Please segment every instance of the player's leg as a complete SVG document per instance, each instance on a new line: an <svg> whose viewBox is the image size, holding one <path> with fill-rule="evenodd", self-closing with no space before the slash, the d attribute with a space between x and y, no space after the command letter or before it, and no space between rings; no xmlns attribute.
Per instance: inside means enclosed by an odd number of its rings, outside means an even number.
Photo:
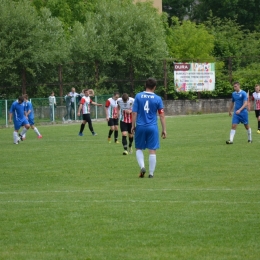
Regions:
<svg viewBox="0 0 260 260"><path fill-rule="evenodd" d="M93 136L97 135L94 131L91 118L90 115L91 114L86 114L86 120L88 124L89 129L91 132Z"/></svg>
<svg viewBox="0 0 260 260"><path fill-rule="evenodd" d="M14 145L15 144L19 144L20 138L18 132L21 126L21 123L19 121L13 120L14 124L13 140Z"/></svg>
<svg viewBox="0 0 260 260"><path fill-rule="evenodd" d="M260 134L260 110L255 110L256 119L257 119L258 128L257 133Z"/></svg>
<svg viewBox="0 0 260 260"><path fill-rule="evenodd" d="M40 138L38 139L42 138L42 136L39 131L37 127L34 126L34 124L32 124L31 127L33 129L37 136L37 138Z"/></svg>
<svg viewBox="0 0 260 260"><path fill-rule="evenodd" d="M146 130L148 130L147 141L147 147L149 150L149 178L153 178L155 169L156 167L156 150L159 149L160 146L159 141L159 133L158 126L156 125L152 126L151 126Z"/></svg>
<svg viewBox="0 0 260 260"><path fill-rule="evenodd" d="M20 139L22 142L24 140L23 136L27 136L26 135L27 130L30 128L30 125L27 119L26 119L21 122L22 126L24 126L20 134L19 133Z"/></svg>
<svg viewBox="0 0 260 260"><path fill-rule="evenodd" d="M244 124L245 128L247 131L248 143L252 143L252 134L250 126L249 127L248 112L246 111L242 113L240 113L240 122Z"/></svg>
<svg viewBox="0 0 260 260"><path fill-rule="evenodd" d="M127 126L125 122L120 121L120 128L122 135L122 143L124 151L123 150L123 155L127 155L128 154L127 147Z"/></svg>
<svg viewBox="0 0 260 260"><path fill-rule="evenodd" d="M131 131L132 125L132 123L128 123L127 126L128 124L128 132L129 146L129 154L132 154L132 147L133 139L133 135Z"/></svg>
<svg viewBox="0 0 260 260"><path fill-rule="evenodd" d="M81 124L79 134L77 135L82 136L83 136L83 132L87 121L87 114L83 114L83 120Z"/></svg>
<svg viewBox="0 0 260 260"><path fill-rule="evenodd" d="M119 143L118 140L118 119L113 119L114 123L114 141L115 143Z"/></svg>
<svg viewBox="0 0 260 260"><path fill-rule="evenodd" d="M108 142L111 143L111 137L113 133L114 129L114 122L112 118L109 118L108 125L110 128L108 134Z"/></svg>
<svg viewBox="0 0 260 260"><path fill-rule="evenodd" d="M249 124L244 124L246 131L247 129L248 143L252 143L252 132L250 127Z"/></svg>
<svg viewBox="0 0 260 260"><path fill-rule="evenodd" d="M144 177L146 170L145 171L144 155L142 150L144 150L146 146L146 129L145 127L137 126L136 125L135 134L135 141L136 153L136 157L138 164L140 168L140 172L139 177L142 178Z"/></svg>
<svg viewBox="0 0 260 260"><path fill-rule="evenodd" d="M240 118L239 120L238 114L237 116L234 112L232 119L232 124L230 132L230 137L228 141L226 141L226 144L233 144L234 137L236 132L237 124L241 123L240 122Z"/></svg>

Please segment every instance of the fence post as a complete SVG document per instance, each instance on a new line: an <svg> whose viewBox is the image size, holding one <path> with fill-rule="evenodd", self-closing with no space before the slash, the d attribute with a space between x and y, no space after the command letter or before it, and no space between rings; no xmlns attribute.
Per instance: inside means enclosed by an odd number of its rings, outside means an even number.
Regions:
<svg viewBox="0 0 260 260"><path fill-rule="evenodd" d="M165 59L163 62L164 76L164 89L165 87L164 99L167 100L167 88L168 90L167 85L167 64Z"/></svg>

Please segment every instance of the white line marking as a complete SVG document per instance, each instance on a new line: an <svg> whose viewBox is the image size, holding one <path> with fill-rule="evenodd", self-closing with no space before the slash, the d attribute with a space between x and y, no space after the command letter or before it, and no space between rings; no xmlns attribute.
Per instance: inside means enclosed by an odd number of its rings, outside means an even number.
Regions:
<svg viewBox="0 0 260 260"><path fill-rule="evenodd" d="M175 200L177 201L167 200L163 201L157 200L150 200L152 201L146 200L88 200L90 201L82 200L77 200L75 201L69 201L69 203L119 203L124 203L128 202L133 203L176 203L197 204L260 204L260 201L252 202L251 200L250 202L246 201L181 201ZM13 203L60 203L65 202L63 203L68 203L68 201L62 201L54 200L50 201L38 200L9 200L7 201L0 201L0 204Z"/></svg>
<svg viewBox="0 0 260 260"><path fill-rule="evenodd" d="M121 192L134 191L132 192L139 191L152 191L150 192L159 191L181 191L185 192L196 191L206 192L210 191L215 192L215 191L219 192L222 191L226 192L231 191L237 192L235 191L247 191L251 192L260 191L260 189L224 189L226 188L220 189L207 188L195 189L188 189L190 188L184 189L175 188L169 189L140 189L136 188L138 189L127 189L129 190L123 189L110 190L106 189L100 189L74 190L56 190L36 191L4 191L0 192L0 195L11 194L32 194L51 193L81 193L100 192Z"/></svg>

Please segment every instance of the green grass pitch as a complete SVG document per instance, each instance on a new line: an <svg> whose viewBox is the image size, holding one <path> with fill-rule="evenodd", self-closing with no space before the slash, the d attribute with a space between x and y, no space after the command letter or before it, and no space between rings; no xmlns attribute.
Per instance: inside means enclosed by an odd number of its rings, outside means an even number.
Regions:
<svg viewBox="0 0 260 260"><path fill-rule="evenodd" d="M45 126L37 126L44 138L38 140L33 130L28 131L26 140L18 145L14 145L12 139L13 129L0 129L0 173L0 259L9 260L73 259L77 260L124 259L140 260L189 259L220 259L260 259L260 136L256 132L257 123L253 112L250 112L250 123L253 134L253 143L248 145L246 131L242 125L238 126L233 145L226 145L225 141L229 139L231 119L227 114L218 114L171 117L167 118L167 139L161 141L161 148L157 152L157 165L154 179L149 179L147 173L144 179L138 179L139 170L134 153L127 156L122 155L122 144L107 143L107 134L109 129L105 122L93 122L94 128L98 135L93 137L86 126L83 137L78 136L80 124ZM148 170L148 152L144 151L146 166Z"/></svg>

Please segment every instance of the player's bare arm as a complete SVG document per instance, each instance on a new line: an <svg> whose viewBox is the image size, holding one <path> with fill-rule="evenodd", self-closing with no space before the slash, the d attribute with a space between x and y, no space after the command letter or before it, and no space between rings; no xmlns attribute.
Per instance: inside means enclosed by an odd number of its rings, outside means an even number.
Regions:
<svg viewBox="0 0 260 260"><path fill-rule="evenodd" d="M9 123L13 122L12 121L12 113L9 113Z"/></svg>
<svg viewBox="0 0 260 260"><path fill-rule="evenodd" d="M97 102L92 102L91 104L98 106L103 106L103 104L95 103Z"/></svg>
<svg viewBox="0 0 260 260"><path fill-rule="evenodd" d="M236 111L236 114L238 114L246 107L247 107L248 102L246 101L244 101L243 105L240 109Z"/></svg>
<svg viewBox="0 0 260 260"><path fill-rule="evenodd" d="M167 135L166 130L166 128L165 115L163 111L164 110L159 111L159 115L161 124L162 126L162 131L161 136L164 140L165 139Z"/></svg>
<svg viewBox="0 0 260 260"><path fill-rule="evenodd" d="M79 117L80 115L80 113L82 109L82 105L81 103L78 109L78 113L77 113Z"/></svg>
<svg viewBox="0 0 260 260"><path fill-rule="evenodd" d="M234 106L234 102L231 102L229 109L229 116L232 116L232 111Z"/></svg>
<svg viewBox="0 0 260 260"><path fill-rule="evenodd" d="M136 112L132 112L132 125L131 132L133 135L135 131L135 127L137 114Z"/></svg>

